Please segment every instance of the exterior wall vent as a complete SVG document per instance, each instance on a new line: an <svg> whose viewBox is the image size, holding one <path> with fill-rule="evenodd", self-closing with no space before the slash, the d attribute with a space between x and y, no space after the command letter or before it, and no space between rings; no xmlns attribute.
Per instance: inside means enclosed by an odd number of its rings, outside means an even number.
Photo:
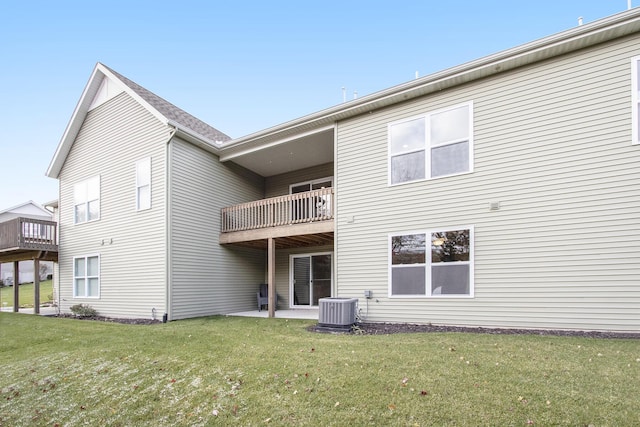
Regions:
<svg viewBox="0 0 640 427"><path fill-rule="evenodd" d="M350 330L352 325L356 322L357 298L321 298L319 301L319 320L318 325L320 328L331 329L346 331Z"/></svg>

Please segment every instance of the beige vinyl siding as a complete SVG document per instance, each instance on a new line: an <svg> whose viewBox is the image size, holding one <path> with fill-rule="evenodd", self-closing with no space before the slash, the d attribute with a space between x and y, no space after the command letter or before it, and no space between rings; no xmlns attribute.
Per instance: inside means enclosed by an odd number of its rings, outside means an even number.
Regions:
<svg viewBox="0 0 640 427"><path fill-rule="evenodd" d="M255 309L258 285L264 281L265 261L265 251L219 245L221 207L263 198L264 184L262 178L230 162L221 164L216 156L177 138L170 143L171 175L170 237L171 293L170 299L171 309L168 317L173 320L184 318L250 310Z"/></svg>
<svg viewBox="0 0 640 427"><path fill-rule="evenodd" d="M334 173L333 163L326 163L328 164L319 165L282 174L266 178L265 183L266 188L265 195L266 198L274 197L282 195L290 194L290 185L303 182L330 177L332 177Z"/></svg>
<svg viewBox="0 0 640 427"><path fill-rule="evenodd" d="M339 123L336 174L339 201L336 219L338 256L337 273L338 297L359 297L364 308L363 291L369 289L374 292L365 320L501 327L554 328L597 330L640 330L640 150L631 144L631 58L638 54L640 39L632 37L601 45ZM475 298L389 298L388 233L466 225L475 226ZM474 173L388 187L387 123L470 101L474 103ZM489 202L500 202L500 210L489 211Z"/></svg>
<svg viewBox="0 0 640 427"><path fill-rule="evenodd" d="M170 131L129 96L122 93L88 113L60 174L60 221L59 286L61 312L68 312L71 305L85 303L96 309L99 314L114 317L151 318L153 308L160 319L165 308L165 228L164 224L165 204L164 196L165 146ZM100 255L100 298L73 298L73 257ZM100 176L100 220L74 225L74 184L98 175ZM150 156L152 160L152 209L136 212L135 163L140 159Z"/></svg>

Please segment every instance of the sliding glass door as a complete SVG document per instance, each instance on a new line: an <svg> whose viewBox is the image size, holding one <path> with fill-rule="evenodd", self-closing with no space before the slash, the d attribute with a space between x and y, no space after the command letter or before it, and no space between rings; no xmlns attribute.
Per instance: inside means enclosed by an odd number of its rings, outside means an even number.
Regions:
<svg viewBox="0 0 640 427"><path fill-rule="evenodd" d="M290 261L291 267L290 282L290 288L291 302L292 307L317 307L319 299L331 296L332 282L332 253L321 253L318 254L292 255Z"/></svg>

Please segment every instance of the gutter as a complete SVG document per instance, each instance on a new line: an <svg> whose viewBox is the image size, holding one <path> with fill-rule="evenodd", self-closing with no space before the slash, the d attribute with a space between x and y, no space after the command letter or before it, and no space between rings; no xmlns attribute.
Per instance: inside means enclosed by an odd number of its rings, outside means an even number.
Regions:
<svg viewBox="0 0 640 427"><path fill-rule="evenodd" d="M172 136L174 134L199 147L211 153L219 155L221 146L221 144L211 140L208 138L196 132L181 125L173 120L167 119L166 124L174 129Z"/></svg>

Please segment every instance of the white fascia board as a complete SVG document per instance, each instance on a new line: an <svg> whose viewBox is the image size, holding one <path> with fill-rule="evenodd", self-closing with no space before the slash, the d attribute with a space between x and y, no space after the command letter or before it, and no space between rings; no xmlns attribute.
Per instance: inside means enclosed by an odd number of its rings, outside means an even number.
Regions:
<svg viewBox="0 0 640 427"><path fill-rule="evenodd" d="M63 165L83 122L85 117L102 82L102 77L107 78L130 96L148 111L162 123L166 125L174 128L181 133L186 140L208 151L218 154L218 146L215 142L184 127L168 119L123 82L108 69L100 63L97 63L82 94L49 166L45 175L54 178L58 178Z"/></svg>
<svg viewBox="0 0 640 427"><path fill-rule="evenodd" d="M47 170L45 175L49 177L57 179L75 138L83 122L83 120L96 93L99 88L101 81L99 73L103 74L99 62L95 67L87 83L70 119Z"/></svg>

